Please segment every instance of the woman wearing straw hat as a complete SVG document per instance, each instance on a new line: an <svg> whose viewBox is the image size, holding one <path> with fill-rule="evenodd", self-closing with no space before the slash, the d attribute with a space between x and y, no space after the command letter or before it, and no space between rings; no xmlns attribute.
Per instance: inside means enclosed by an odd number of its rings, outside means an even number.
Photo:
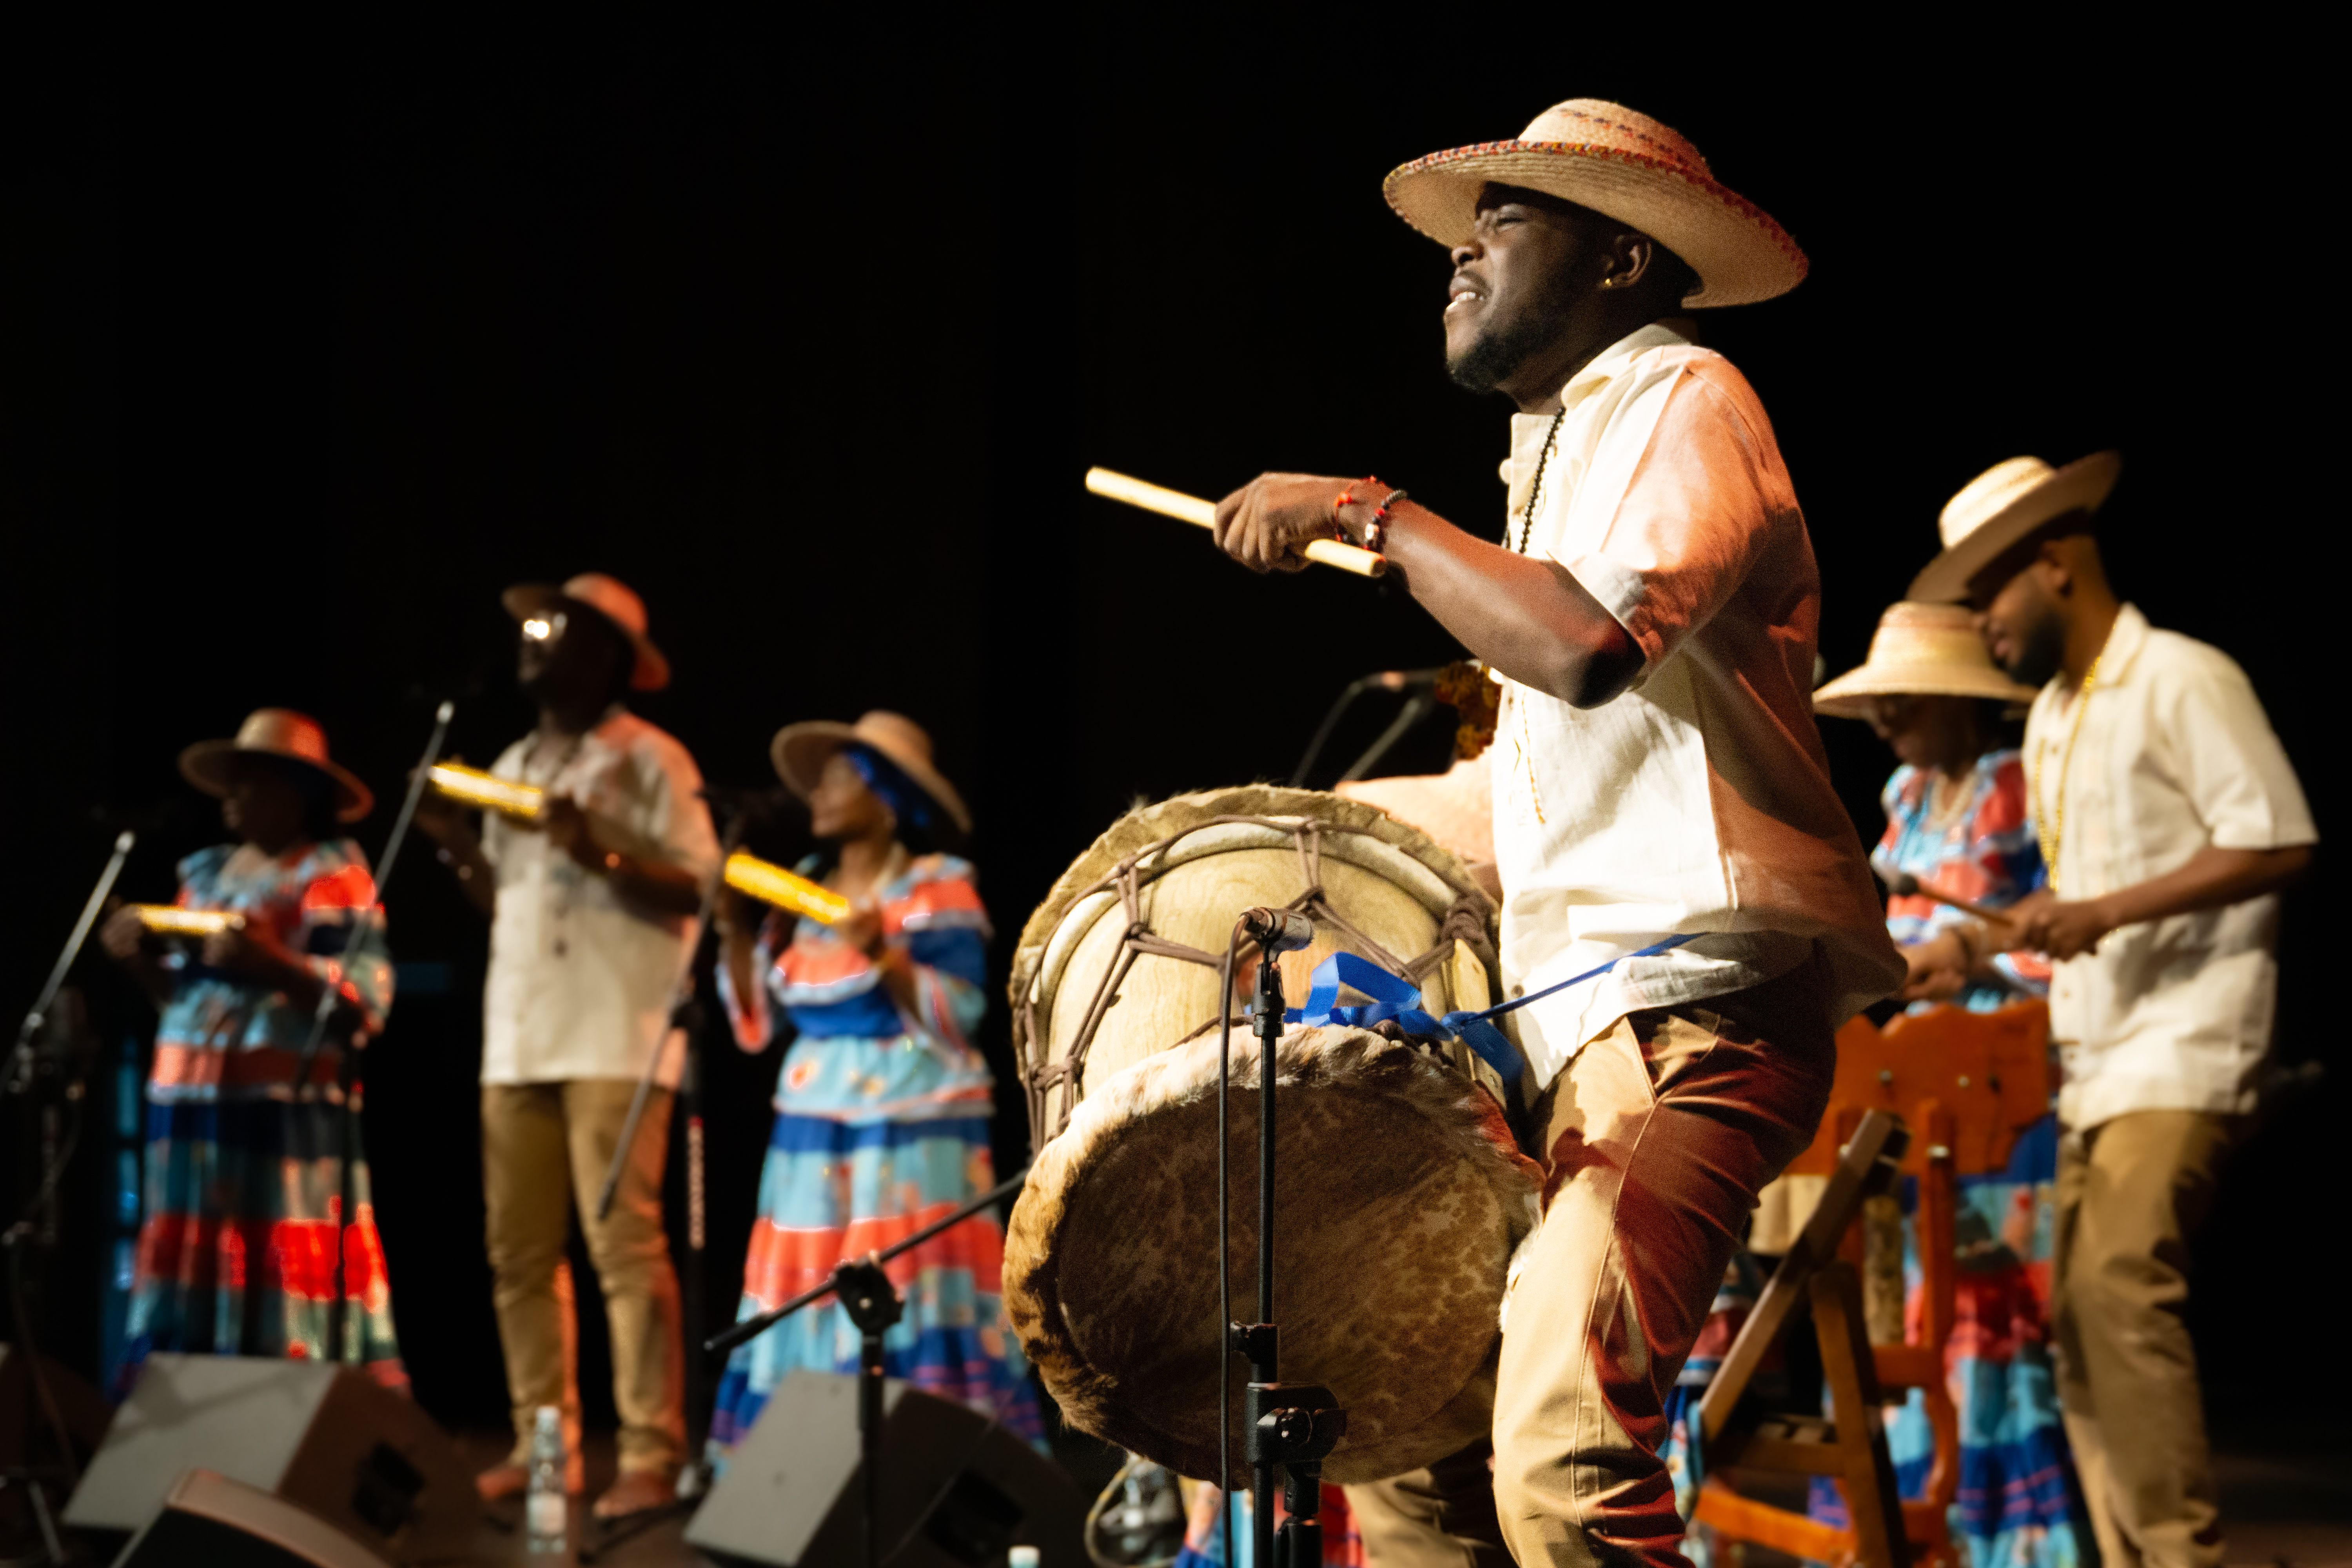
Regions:
<svg viewBox="0 0 2352 1568"><path fill-rule="evenodd" d="M1979 1012L2047 991L2048 962L2036 952L1985 951L1979 923L1929 892L1987 909L2003 909L2044 885L2039 847L2030 817L2021 753L2001 738L2002 710L2031 701L2034 693L1997 670L1966 609L1950 605L1900 602L1885 612L1865 664L1827 683L1814 694L1817 713L1866 721L1895 752L1900 764L1881 792L1888 824L1871 862L1889 886L1908 874L1923 891L1894 894L1887 906L1887 926L1909 964L1905 997L1915 1002L1950 1001Z"/></svg>
<svg viewBox="0 0 2352 1568"><path fill-rule="evenodd" d="M256 710L231 739L197 742L181 754L181 772L194 787L220 799L223 823L237 841L196 852L180 864L179 907L234 915L237 922L190 947L161 945L131 908L117 911L102 931L102 944L153 999L160 1014L151 1071L143 1207L128 1323L127 1376L150 1351L346 1360L389 1385L405 1387L364 1158L352 1147L355 1223L339 1226L342 1051L379 1031L392 998L392 968L377 925L356 963L345 956L361 922L373 919L374 889L363 853L339 826L365 816L373 804L367 786L331 760L320 725L288 709ZM337 1247L346 1257L344 1344L325 1344ZM296 1082L322 994L335 997L335 1012L306 1080Z"/></svg>
<svg viewBox="0 0 2352 1568"><path fill-rule="evenodd" d="M1968 610L1955 605L1901 602L1885 610L1865 662L1816 691L1817 712L1869 721L1900 761L1881 795L1888 824L1872 861L1888 882L1906 873L1921 887L1990 910L2009 909L2046 884L2021 752L2006 740L2004 712L2034 695L1996 668ZM2005 1172L1968 1179L1959 1254L1972 1297L2001 1302L2011 1331L1948 1347L1949 1379L1958 1403L1959 1468L1969 1479L1952 1512L1970 1561L2032 1568L2063 1568L2081 1560L2084 1545L2066 1480L2073 1469L2051 1375L2046 1317L2026 1275L2052 1264L2050 1231L2032 1222L2056 1178L2056 1118L2048 1115L2023 1134ZM2048 992L2049 960L2035 951L2000 951L2002 928L1917 893L1890 898L1886 923L1911 966L1905 994L1918 1008L1942 1000L1981 1012ZM1935 1443L1925 1405L1916 1394L1891 1414L1886 1435L1897 1466L1924 1489Z"/></svg>
<svg viewBox="0 0 2352 1568"><path fill-rule="evenodd" d="M983 1013L988 922L969 862L941 851L966 837L971 822L959 794L934 766L929 735L904 716L877 710L855 723L794 723L775 735L771 752L780 777L809 807L814 833L827 847L799 868L852 901L852 913L832 926L772 912L756 923L740 898L723 906L721 988L741 1047L755 1052L771 1045L780 1009L797 1036L782 1066L739 1318L756 1315L823 1281L840 1260L887 1246L994 1184L988 1136L992 1081L971 1039ZM984 1215L963 1222L895 1266L907 1311L885 1340L889 1374L985 1413L1021 1436L1042 1442L1042 1426L1022 1354L1003 1319L998 1274L1002 1238L996 1220ZM751 1427L776 1383L795 1366L843 1373L856 1367L859 1334L840 1307L829 1302L788 1318L733 1352L716 1400L710 1443L718 1458Z"/></svg>
<svg viewBox="0 0 2352 1568"><path fill-rule="evenodd" d="M1337 536L1382 552L1417 602L1505 681L1494 763L1494 842L1503 891L1502 980L1516 996L1537 1134L1553 1167L1541 1224L1517 1258L1494 1410L1493 1515L1467 1498L1448 1501L1450 1545L1427 1542L1429 1478L1384 1483L1358 1512L1376 1556L1389 1552L1391 1524L1433 1563L1502 1542L1521 1563L1636 1560L1678 1565L1683 1523L1659 1449L1671 1390L1714 1299L1755 1195L1811 1141L1834 1076L1834 1029L1903 978L1859 840L1833 792L1810 700L1821 584L1803 517L1760 399L1734 365L1695 342L1689 310L1770 300L1804 279L1806 258L1777 222L1717 180L1694 146L1671 128L1622 105L1581 98L1553 105L1516 138L1437 152L1391 172L1384 191L1397 214L1450 253L1442 322L1449 374L1465 388L1512 400L1504 538L1478 537L1381 480L1268 473L1222 500L1213 517L1219 545L1259 571L1294 567L1307 541ZM1601 1321L1641 1324L1631 1348L1591 1328ZM1335 364L1336 377L1379 380L1395 365ZM1457 1472L1484 1479L1475 1455Z"/></svg>

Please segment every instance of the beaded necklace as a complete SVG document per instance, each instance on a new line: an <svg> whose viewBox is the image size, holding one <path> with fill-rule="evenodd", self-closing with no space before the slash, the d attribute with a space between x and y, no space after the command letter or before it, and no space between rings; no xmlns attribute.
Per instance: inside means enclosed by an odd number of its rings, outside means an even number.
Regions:
<svg viewBox="0 0 2352 1568"><path fill-rule="evenodd" d="M1528 552L1533 521L1538 510L1549 458L1556 447L1558 435L1565 417L1565 403L1556 413L1539 457L1538 468L1528 502L1521 514L1522 528L1516 552L1524 555Z"/></svg>
<svg viewBox="0 0 2352 1568"><path fill-rule="evenodd" d="M2049 826L2039 833L2048 883L2054 894L2058 887L2058 857L2063 839L2065 788L2073 753L2097 676L2102 656L2094 658L2082 682L2076 700L2074 717L2061 758L2057 784L2057 798L2046 813L2042 808L2042 765L2049 748L2046 743L2036 748L2032 787L2037 823L2046 820Z"/></svg>

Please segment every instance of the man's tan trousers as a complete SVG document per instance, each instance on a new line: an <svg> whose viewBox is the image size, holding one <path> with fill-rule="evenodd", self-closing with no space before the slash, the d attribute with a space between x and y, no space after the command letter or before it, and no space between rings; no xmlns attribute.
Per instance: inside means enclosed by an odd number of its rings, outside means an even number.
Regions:
<svg viewBox="0 0 2352 1568"><path fill-rule="evenodd" d="M656 1089L648 1104L610 1215L598 1223L593 1210L635 1087L632 1080L582 1079L551 1083L483 1086L481 1102L488 1246L516 1432L515 1462L526 1464L536 1409L564 1403L564 1314L555 1286L575 1198L591 1259L607 1305L622 1471L673 1471L684 1459L685 1429L678 1291L663 1227L661 1192L671 1096Z"/></svg>
<svg viewBox="0 0 2352 1568"><path fill-rule="evenodd" d="M1641 1563L1686 1568L1672 1482L1658 1452L1667 1435L1664 1403L1706 1319L1758 1192L1811 1142L1834 1077L1835 1044L1811 966L1793 975L1697 1005L1633 1014L1583 1047L1534 1108L1547 1173L1542 1222L1516 1261L1497 1373L1490 1479L1482 1452L1349 1493L1373 1568L1481 1568L1502 1563L1502 1545L1521 1566Z"/></svg>
<svg viewBox="0 0 2352 1568"><path fill-rule="evenodd" d="M2210 1212L2220 1168L2247 1131L2248 1119L2204 1112L2158 1110L2126 1114L2063 1138L2057 1177L2053 1311L2058 1385L2063 1419L2105 1568L2219 1568L2222 1542L2194 1356L2185 1320L2191 1239Z"/></svg>

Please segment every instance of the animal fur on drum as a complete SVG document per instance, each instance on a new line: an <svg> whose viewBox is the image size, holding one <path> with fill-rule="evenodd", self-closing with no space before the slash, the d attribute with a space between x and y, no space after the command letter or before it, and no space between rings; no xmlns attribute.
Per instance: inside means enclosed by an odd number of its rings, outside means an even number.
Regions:
<svg viewBox="0 0 2352 1568"><path fill-rule="evenodd" d="M1276 1307L1285 1379L1327 1383L1349 1411L1349 1429L1324 1467L1328 1479L1362 1482L1406 1471L1455 1450L1487 1428L1507 1258L1537 1221L1538 1168L1517 1151L1495 1101L1425 1049L1356 1028L1295 1028L1277 1045L1277 1132L1282 1159L1276 1217ZM1218 1041L1210 1037L1150 1057L1110 1077L1076 1106L1068 1128L1042 1150L1006 1230L1003 1296L1029 1357L1072 1425L1194 1478L1215 1475L1218 1365L1225 1363L1238 1424L1246 1368L1223 1355L1216 1297L1214 1135ZM1231 1272L1235 1316L1254 1320L1258 1047L1236 1037L1230 1102ZM1244 1452L1237 1424L1231 1451Z"/></svg>

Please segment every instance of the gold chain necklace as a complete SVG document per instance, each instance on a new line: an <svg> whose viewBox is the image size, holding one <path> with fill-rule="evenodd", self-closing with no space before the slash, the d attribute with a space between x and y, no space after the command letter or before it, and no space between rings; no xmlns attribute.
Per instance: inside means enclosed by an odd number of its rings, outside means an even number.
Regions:
<svg viewBox="0 0 2352 1568"><path fill-rule="evenodd" d="M2063 841L2064 794L2073 753L2097 676L2102 656L2094 658L2080 686L2072 724L2060 762L2057 799L2046 813L2042 808L2042 766L2048 749L2046 744L2036 748L2032 785L2037 825L2046 821L2048 826L2040 828L2039 834L2048 883L2054 894L2058 886L2058 855Z"/></svg>

